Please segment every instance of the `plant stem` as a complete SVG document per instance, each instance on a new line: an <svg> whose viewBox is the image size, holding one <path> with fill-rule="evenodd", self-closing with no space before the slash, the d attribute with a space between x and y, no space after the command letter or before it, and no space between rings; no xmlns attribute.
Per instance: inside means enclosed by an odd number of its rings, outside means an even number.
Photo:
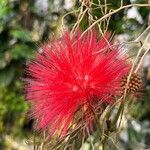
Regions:
<svg viewBox="0 0 150 150"><path fill-rule="evenodd" d="M120 104L119 108L115 117L111 125L113 127L111 128L116 128L116 124L119 118L120 114L122 114L122 113L124 109L124 103L123 100ZM102 150L107 150L105 149L106 147L106 143L109 135L109 131L107 129L105 132L106 136L104 138L102 142Z"/></svg>
<svg viewBox="0 0 150 150"><path fill-rule="evenodd" d="M92 111L96 124L99 131L100 134L102 132L100 123L98 118L92 106L90 104L90 110Z"/></svg>
<svg viewBox="0 0 150 150"><path fill-rule="evenodd" d="M120 105L116 115L112 123L112 128L114 128L115 127L121 113L124 108L124 102L122 101Z"/></svg>
<svg viewBox="0 0 150 150"><path fill-rule="evenodd" d="M106 143L109 136L109 131L107 131L109 130L105 131L104 139L102 141L102 150L106 150Z"/></svg>

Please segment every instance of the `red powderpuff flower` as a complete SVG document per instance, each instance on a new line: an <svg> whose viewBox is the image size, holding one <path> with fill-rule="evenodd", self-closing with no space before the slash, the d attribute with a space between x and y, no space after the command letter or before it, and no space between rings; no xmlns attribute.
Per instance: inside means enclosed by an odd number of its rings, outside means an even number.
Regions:
<svg viewBox="0 0 150 150"><path fill-rule="evenodd" d="M37 119L37 123L38 129L49 128L51 134L59 133L61 135L65 135L71 124L75 116L77 117L79 116L74 114L82 107L84 118L93 118L89 115L88 110L90 110L90 104L94 103L94 109L99 108L99 103L105 102L109 104L112 100L111 97L117 93L120 89L120 81L122 77L126 74L130 66L127 64L125 56L120 54L120 50L116 49L110 49L109 45L106 41L107 36L99 40L94 32L90 35L85 35L81 38L79 34L71 38L68 32L58 40L52 41L46 44L41 47L42 53L37 53L35 60L28 65L27 70L28 77L25 81L26 97L32 104L32 113L33 117ZM97 98L93 102L93 97Z"/></svg>

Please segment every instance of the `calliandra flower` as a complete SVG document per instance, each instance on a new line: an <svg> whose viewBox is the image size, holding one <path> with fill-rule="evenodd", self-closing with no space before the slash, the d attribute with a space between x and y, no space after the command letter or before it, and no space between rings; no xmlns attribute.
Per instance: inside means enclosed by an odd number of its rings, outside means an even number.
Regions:
<svg viewBox="0 0 150 150"><path fill-rule="evenodd" d="M78 121L78 117L82 115L86 118L87 122L92 118L90 111L92 105L95 111L99 111L100 105L103 103L108 104L112 103L112 95L115 95L120 89L120 81L124 75L128 73L129 67L126 61L126 57L122 54L120 54L120 50L116 48L111 48L111 50L107 40L108 36L107 34L104 38L98 39L94 31L90 34L91 35L87 34L81 37L79 33L72 37L67 33L63 35L60 39L52 41L42 45L41 48L42 53L37 53L35 60L28 65L27 70L28 77L25 81L26 97L32 105L32 115L37 121L37 129L49 129L51 135L56 134L65 135L72 123L75 117ZM82 110L82 114L81 112L77 110Z"/></svg>

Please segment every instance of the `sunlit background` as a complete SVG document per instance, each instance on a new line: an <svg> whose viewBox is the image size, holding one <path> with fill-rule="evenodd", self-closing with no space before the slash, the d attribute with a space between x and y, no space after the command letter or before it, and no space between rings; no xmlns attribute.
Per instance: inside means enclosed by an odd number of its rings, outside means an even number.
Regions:
<svg viewBox="0 0 150 150"><path fill-rule="evenodd" d="M29 106L24 97L22 77L23 79L25 76L24 69L29 60L33 58L35 53L39 48L40 43L59 35L62 28L62 19L64 27L70 29L76 21L77 13L71 13L64 17L66 13L78 10L80 2L72 0L0 0L0 150L33 150L33 145L32 143L34 134L33 125L33 121L28 116ZM122 131L120 137L120 149L125 150L142 150L150 147L150 53L145 58L142 69L141 69L143 81L145 86L141 96L137 101L127 116L129 116L125 122L125 130ZM135 39L139 34L143 32L150 22L149 17L150 12L148 8L144 7L136 8L138 7L130 7L132 8L125 9L112 16L109 25L109 30L116 35L116 42L121 42ZM115 9L120 7L120 0L108 0L108 9ZM148 3L148 0L124 0L124 5L132 3ZM127 45L125 48L133 53L137 51L137 46L133 45ZM94 9L93 15L97 16L98 18L102 16L100 9ZM81 29L85 29L87 26L87 20L83 19L81 23ZM149 30L141 37L144 42L145 36L150 32ZM94 0L95 4L99 1ZM150 41L146 44L149 46ZM103 1L101 1L102 5Z"/></svg>

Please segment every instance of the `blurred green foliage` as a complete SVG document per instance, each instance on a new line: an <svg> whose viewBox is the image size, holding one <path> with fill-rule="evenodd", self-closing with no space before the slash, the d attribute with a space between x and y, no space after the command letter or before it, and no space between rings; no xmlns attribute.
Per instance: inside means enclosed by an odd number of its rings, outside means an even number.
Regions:
<svg viewBox="0 0 150 150"><path fill-rule="evenodd" d="M21 131L25 123L26 117L26 113L28 110L28 105L24 98L22 78L24 77L24 70L26 61L34 57L35 50L39 48L35 45L37 45L44 39L48 38L52 31L53 33L58 25L57 21L60 15L58 13L57 20L52 17L56 17L53 9L50 11L46 10L45 14L39 13L35 1L21 0L1 0L0 3L0 133L15 134L13 135L20 133L21 136L23 132L19 132ZM48 3L54 4L54 1L49 1ZM53 5L49 5L50 8Z"/></svg>

